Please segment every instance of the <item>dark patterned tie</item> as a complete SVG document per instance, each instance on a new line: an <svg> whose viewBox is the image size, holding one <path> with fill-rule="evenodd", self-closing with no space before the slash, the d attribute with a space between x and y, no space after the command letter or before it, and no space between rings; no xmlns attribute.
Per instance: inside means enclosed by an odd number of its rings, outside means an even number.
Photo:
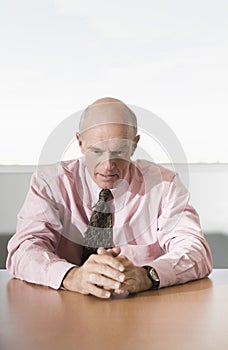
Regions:
<svg viewBox="0 0 228 350"><path fill-rule="evenodd" d="M87 230L85 233L85 240L83 249L81 265L85 262L91 254L96 254L99 247L110 248L113 246L113 240L112 219L112 215L109 205L107 201L109 197L112 197L111 191L108 189L102 189L99 195L99 199L94 210L90 219L89 225Z"/></svg>

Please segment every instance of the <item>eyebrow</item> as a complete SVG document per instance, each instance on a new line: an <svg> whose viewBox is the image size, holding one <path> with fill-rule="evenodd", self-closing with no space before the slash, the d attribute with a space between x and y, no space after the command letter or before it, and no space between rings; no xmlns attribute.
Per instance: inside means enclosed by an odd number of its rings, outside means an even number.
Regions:
<svg viewBox="0 0 228 350"><path fill-rule="evenodd" d="M118 148L114 150L110 150L111 153L113 153L123 150L127 149L130 147L126 144L123 145ZM88 147L90 150L95 151L103 152L105 151L101 148L94 146L92 146L92 145Z"/></svg>
<svg viewBox="0 0 228 350"><path fill-rule="evenodd" d="M102 149L97 147L91 146L89 146L89 149L93 151L104 151Z"/></svg>

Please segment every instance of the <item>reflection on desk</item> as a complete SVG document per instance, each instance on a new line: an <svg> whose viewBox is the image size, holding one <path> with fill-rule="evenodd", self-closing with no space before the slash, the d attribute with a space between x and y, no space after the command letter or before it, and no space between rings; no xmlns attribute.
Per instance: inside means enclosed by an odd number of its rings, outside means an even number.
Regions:
<svg viewBox="0 0 228 350"><path fill-rule="evenodd" d="M0 271L0 299L1 307L0 349L35 350L39 349L46 350L58 349L101 350L124 349L131 350L164 349L187 350L198 349L202 350L219 349L228 349L227 327L228 323L227 301L228 297L228 270L214 270L209 278L163 289L136 294L120 300L101 300L91 296L86 296L62 290L58 291L45 287L35 285L11 278L6 271Z"/></svg>

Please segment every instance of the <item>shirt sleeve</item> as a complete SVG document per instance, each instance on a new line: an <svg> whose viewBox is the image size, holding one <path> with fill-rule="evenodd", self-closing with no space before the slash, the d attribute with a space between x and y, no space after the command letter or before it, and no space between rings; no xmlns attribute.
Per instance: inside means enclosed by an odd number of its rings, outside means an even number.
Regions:
<svg viewBox="0 0 228 350"><path fill-rule="evenodd" d="M203 278L209 275L212 270L212 257L210 249L201 229L199 217L195 209L189 203L189 193L180 180L178 175L175 175L170 183L166 183L160 213L158 219L158 242L165 253L150 264L156 269L160 278L160 287L184 283L193 280Z"/></svg>
<svg viewBox="0 0 228 350"><path fill-rule="evenodd" d="M45 180L41 177L34 173L32 177L29 190L24 204L18 215L16 234L11 238L8 244L8 255L6 265L7 269L14 277L25 280L29 282L52 287L56 289L60 288L63 279L65 275L74 265L59 257L56 252L59 242L62 229L62 225L57 204L52 197L50 188Z"/></svg>

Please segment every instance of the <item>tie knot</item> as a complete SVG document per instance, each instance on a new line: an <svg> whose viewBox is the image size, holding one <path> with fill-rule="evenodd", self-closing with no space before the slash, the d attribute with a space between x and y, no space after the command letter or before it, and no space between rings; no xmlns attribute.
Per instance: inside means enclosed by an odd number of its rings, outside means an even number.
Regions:
<svg viewBox="0 0 228 350"><path fill-rule="evenodd" d="M108 189L102 189L99 194L99 198L100 200L107 201L108 197L111 195L111 191Z"/></svg>

